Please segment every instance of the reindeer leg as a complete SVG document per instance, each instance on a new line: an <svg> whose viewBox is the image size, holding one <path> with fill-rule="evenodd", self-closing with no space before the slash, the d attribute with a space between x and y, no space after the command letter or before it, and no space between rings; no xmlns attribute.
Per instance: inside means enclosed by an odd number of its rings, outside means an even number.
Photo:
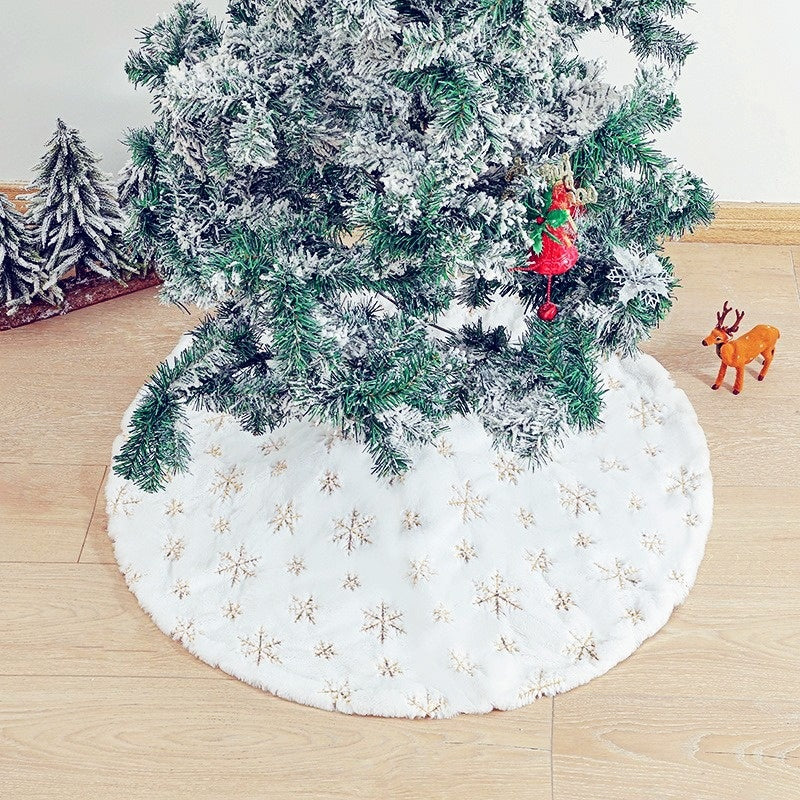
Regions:
<svg viewBox="0 0 800 800"><path fill-rule="evenodd" d="M738 395L742 391L743 385L744 380L745 370L744 366L736 369L736 376L734 384L733 393L734 395Z"/></svg>
<svg viewBox="0 0 800 800"><path fill-rule="evenodd" d="M723 362L720 367L717 377L714 384L712 385L712 389L717 390L722 384L724 380L727 368L727 365Z"/></svg>
<svg viewBox="0 0 800 800"><path fill-rule="evenodd" d="M774 347L769 350L765 351L761 354L764 360L762 368L758 376L758 380L762 381L766 375L774 357L775 351Z"/></svg>

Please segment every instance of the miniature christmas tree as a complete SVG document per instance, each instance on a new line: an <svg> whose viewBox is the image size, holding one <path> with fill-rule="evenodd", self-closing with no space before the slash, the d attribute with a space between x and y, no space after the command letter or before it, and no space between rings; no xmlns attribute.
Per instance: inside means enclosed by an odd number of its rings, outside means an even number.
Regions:
<svg viewBox="0 0 800 800"><path fill-rule="evenodd" d="M13 314L21 304L30 304L39 292L41 275L35 237L26 227L24 218L14 207L5 194L0 193L0 304L4 304L8 313Z"/></svg>
<svg viewBox="0 0 800 800"><path fill-rule="evenodd" d="M246 430L260 434L298 416L331 423L366 446L380 475L393 475L409 469L411 445L433 441L454 414L477 413L496 443L535 463L547 459L550 445L570 429L596 424L603 405L596 360L612 350L630 351L667 312L674 280L660 241L711 219L712 196L702 182L656 150L650 138L680 115L670 80L694 46L669 23L689 7L687 0L579 0L466 0L435 4L403 0L232 0L226 25L216 24L196 2L183 2L142 36L142 47L128 60L129 77L152 92L157 115L139 209L149 220L135 234L156 251L168 299L214 307L178 359L161 367L143 395L115 469L145 489L155 489L189 460L184 412L187 405L235 415ZM603 81L601 66L580 56L581 34L601 27L625 36L642 65L632 86L621 93Z"/></svg>
<svg viewBox="0 0 800 800"><path fill-rule="evenodd" d="M33 185L37 190L30 203L29 218L39 237L46 277L43 283L43 291L55 290L60 279L73 269L79 279L92 272L121 282L128 268L123 237L124 221L111 183L96 167L98 159L86 147L77 130L69 128L59 119L57 130L47 146L47 152L39 163Z"/></svg>

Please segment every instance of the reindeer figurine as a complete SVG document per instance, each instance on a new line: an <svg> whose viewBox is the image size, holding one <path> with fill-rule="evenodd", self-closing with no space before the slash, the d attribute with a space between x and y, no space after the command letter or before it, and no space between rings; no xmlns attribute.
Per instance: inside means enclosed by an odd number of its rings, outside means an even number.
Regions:
<svg viewBox="0 0 800 800"><path fill-rule="evenodd" d="M717 313L717 325L702 342L703 346L716 345L716 351L722 362L718 375L712 389L717 390L723 382L728 366L737 370L732 394L738 395L743 387L745 366L759 355L763 356L763 365L758 376L759 381L763 380L775 355L775 346L781 332L776 328L766 325L758 325L738 339L732 339L732 335L737 332L745 313L735 309L736 318L733 325L725 326L724 321L731 309L725 300L722 311Z"/></svg>

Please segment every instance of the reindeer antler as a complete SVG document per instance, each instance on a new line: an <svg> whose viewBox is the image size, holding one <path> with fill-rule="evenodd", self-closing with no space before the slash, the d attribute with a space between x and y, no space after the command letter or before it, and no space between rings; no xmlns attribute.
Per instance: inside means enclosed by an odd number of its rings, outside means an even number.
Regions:
<svg viewBox="0 0 800 800"><path fill-rule="evenodd" d="M729 335L736 333L745 314L744 311L735 310L736 317L735 321L732 325L725 327L723 324L725 319L730 311L734 310L728 304L727 299L724 303L722 311L717 313L717 328Z"/></svg>

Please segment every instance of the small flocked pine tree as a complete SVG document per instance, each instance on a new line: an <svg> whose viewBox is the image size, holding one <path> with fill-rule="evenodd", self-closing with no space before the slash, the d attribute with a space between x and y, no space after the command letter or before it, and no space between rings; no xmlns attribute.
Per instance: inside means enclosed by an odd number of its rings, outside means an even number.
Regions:
<svg viewBox="0 0 800 800"><path fill-rule="evenodd" d="M29 304L39 294L41 275L41 266L34 235L27 229L24 218L15 208L5 194L0 193L0 305L4 305L9 314L14 313L22 304Z"/></svg>
<svg viewBox="0 0 800 800"><path fill-rule="evenodd" d="M694 47L670 22L690 7L688 0L316 0L230 0L226 25L217 24L196 2L186 1L142 35L142 46L128 61L129 78L152 91L157 119L150 142L141 234L156 250L167 299L211 305L216 312L194 332L191 346L173 363L162 365L143 395L115 469L151 491L188 463L185 406L233 413L247 430L259 434L297 416L326 421L365 444L381 474L396 474L410 467L410 445L434 440L452 415L477 412L496 444L538 463L563 431L595 425L603 404L596 359L614 350L629 351L668 311L674 280L660 241L710 219L713 197L701 181L655 149L651 137L679 117L679 104L671 90L673 75ZM604 27L626 38L641 65L633 84L621 92L603 81L601 66L580 55L581 35ZM556 185L547 176L566 158L572 165L569 180ZM503 316L516 308L526 312L521 329ZM569 262L547 272L537 258ZM539 272L553 276L552 299Z"/></svg>
<svg viewBox="0 0 800 800"><path fill-rule="evenodd" d="M83 142L77 130L67 128L64 122L59 119L57 130L47 146L47 151L38 165L33 185L37 193L32 196L28 217L39 238L46 276L43 285L45 291L57 289L57 282L74 268L78 278L92 272L121 282L127 270L127 259L123 237L124 223L114 189L108 178L99 171L96 165L98 161Z"/></svg>

